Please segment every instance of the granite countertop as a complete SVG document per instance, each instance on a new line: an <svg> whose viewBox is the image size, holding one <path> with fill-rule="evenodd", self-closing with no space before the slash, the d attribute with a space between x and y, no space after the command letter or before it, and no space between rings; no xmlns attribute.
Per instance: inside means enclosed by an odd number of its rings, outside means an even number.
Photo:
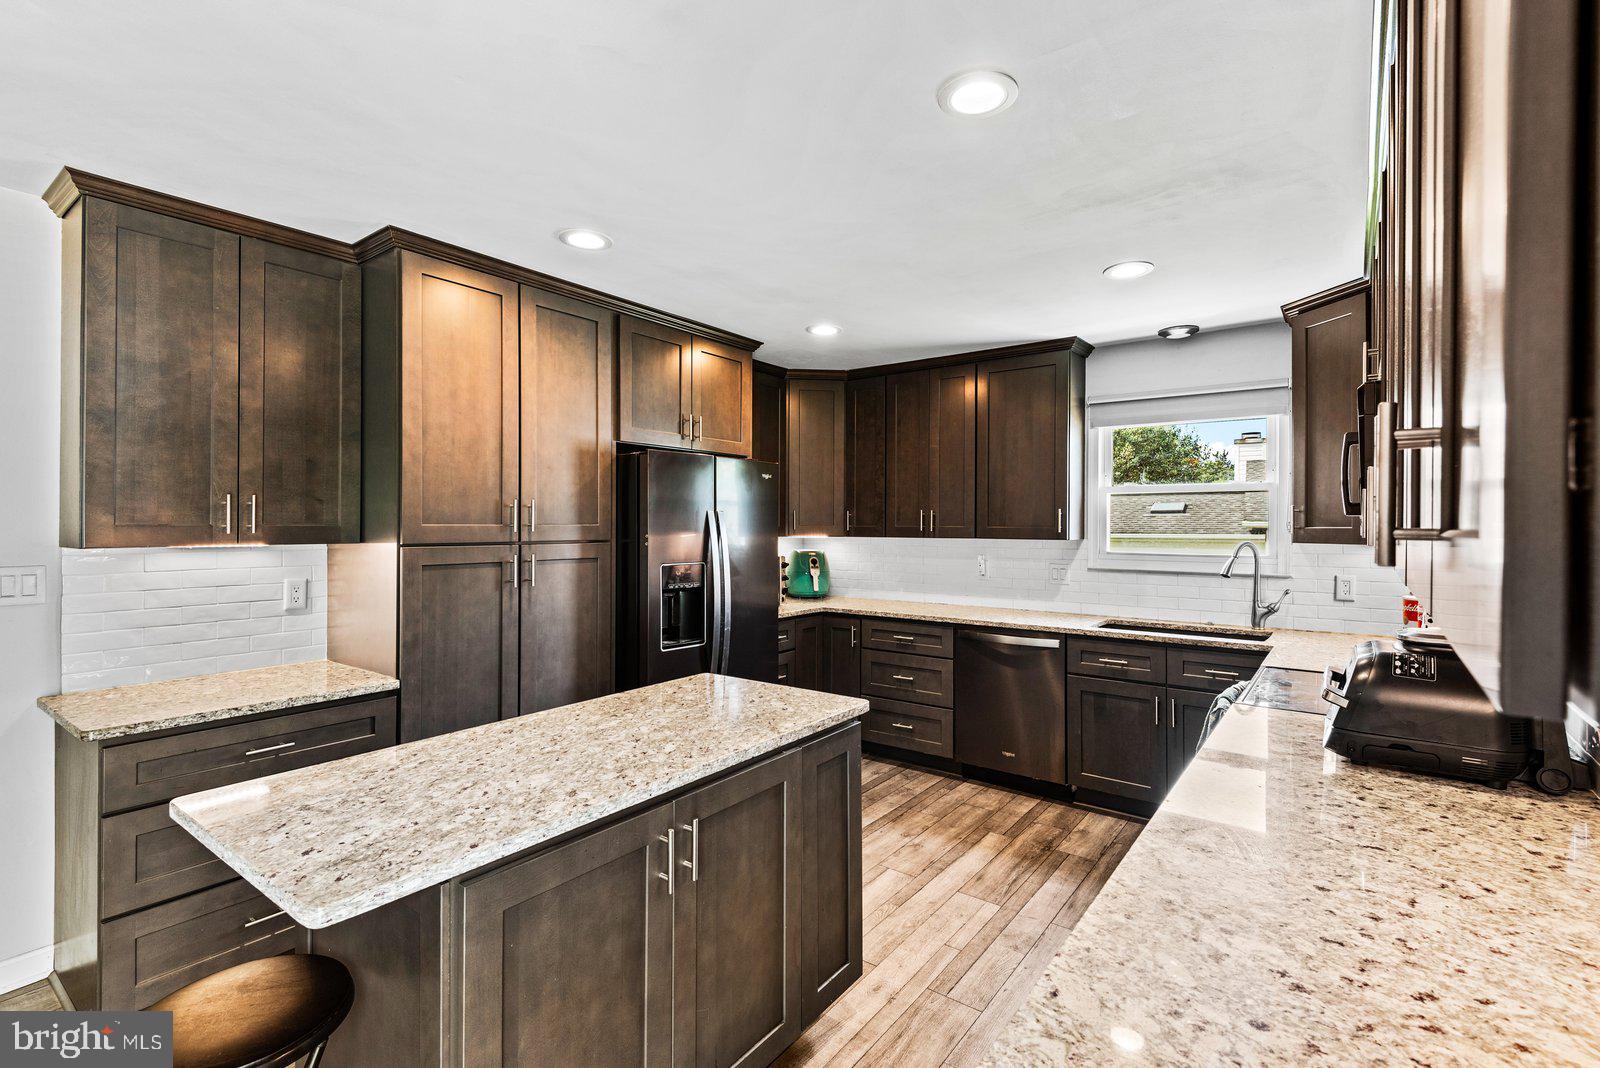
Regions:
<svg viewBox="0 0 1600 1068"><path fill-rule="evenodd" d="M864 700L720 676L701 674L175 799L169 806L171 817L300 923L311 928L324 928L525 850L857 717L868 711Z"/></svg>
<svg viewBox="0 0 1600 1068"><path fill-rule="evenodd" d="M1250 628L1221 626L1202 622L1141 620L997 606L954 604L845 596L835 596L813 600L787 599L779 607L779 619L816 614L832 613L1091 636L1098 638L1217 648L1238 651L1269 651L1262 667L1321 672L1328 664L1345 664L1356 642L1393 636L1280 629L1253 632L1264 640L1252 640L1229 637L1228 633ZM1129 624L1145 623L1161 626L1179 625L1200 637L1151 631L1100 629L1110 619Z"/></svg>
<svg viewBox="0 0 1600 1068"><path fill-rule="evenodd" d="M89 741L106 740L397 690L397 678L327 660L320 660L43 697L36 704L74 737Z"/></svg>
<svg viewBox="0 0 1600 1068"><path fill-rule="evenodd" d="M1241 703L1233 706L1053 959L1046 973L988 1055L988 1065L1167 1064L1600 1063L1600 863L1591 840L1600 827L1600 808L1591 794L1552 798L1515 784L1507 791L1352 764L1321 749L1322 716Z"/></svg>

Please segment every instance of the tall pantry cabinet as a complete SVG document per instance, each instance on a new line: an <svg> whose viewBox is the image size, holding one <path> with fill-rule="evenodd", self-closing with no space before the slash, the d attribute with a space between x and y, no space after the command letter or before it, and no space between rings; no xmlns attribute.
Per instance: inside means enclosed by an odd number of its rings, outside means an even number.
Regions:
<svg viewBox="0 0 1600 1068"><path fill-rule="evenodd" d="M330 656L393 674L402 679L401 740L413 740L603 695L612 689L612 470L616 312L587 302L407 249L391 240L364 258L365 381L364 544L330 549Z"/></svg>

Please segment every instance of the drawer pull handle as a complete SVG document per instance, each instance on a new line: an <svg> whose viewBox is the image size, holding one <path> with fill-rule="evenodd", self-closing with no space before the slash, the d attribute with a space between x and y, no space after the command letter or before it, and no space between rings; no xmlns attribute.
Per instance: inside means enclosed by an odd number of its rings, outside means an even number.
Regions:
<svg viewBox="0 0 1600 1068"><path fill-rule="evenodd" d="M1127 666L1129 662L1125 659L1121 659L1104 657L1098 657L1097 662L1101 664L1108 665Z"/></svg>
<svg viewBox="0 0 1600 1068"><path fill-rule="evenodd" d="M779 681L787 680L788 676L787 673L780 672L777 677Z"/></svg>
<svg viewBox="0 0 1600 1068"><path fill-rule="evenodd" d="M1239 672L1207 668L1202 671L1208 675L1235 679L1239 678Z"/></svg>
<svg viewBox="0 0 1600 1068"><path fill-rule="evenodd" d="M247 929L258 925L284 916L286 912L280 911L255 919L247 920L243 925L243 929Z"/></svg>
<svg viewBox="0 0 1600 1068"><path fill-rule="evenodd" d="M1017 753L1005 750L1001 750L1001 755L1008 758L1015 758Z"/></svg>
<svg viewBox="0 0 1600 1068"><path fill-rule="evenodd" d="M896 722L892 722L891 726L897 729L909 731L914 731L914 725L910 723Z"/></svg>
<svg viewBox="0 0 1600 1068"><path fill-rule="evenodd" d="M917 640L914 636L910 636L898 634L890 635L894 640L902 642L913 643Z"/></svg>
<svg viewBox="0 0 1600 1068"><path fill-rule="evenodd" d="M914 682L915 678L911 676L895 674L891 676L892 680L907 682Z"/></svg>
<svg viewBox="0 0 1600 1068"><path fill-rule="evenodd" d="M247 757L282 750L296 746L298 742L292 741L280 743L256 749L246 751L244 755Z"/></svg>

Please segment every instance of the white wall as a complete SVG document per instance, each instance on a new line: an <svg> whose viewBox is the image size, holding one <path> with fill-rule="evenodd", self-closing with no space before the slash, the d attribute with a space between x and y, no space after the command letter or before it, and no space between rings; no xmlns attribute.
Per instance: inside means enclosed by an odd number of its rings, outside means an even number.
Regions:
<svg viewBox="0 0 1600 1068"><path fill-rule="evenodd" d="M57 691L60 680L58 608L59 350L60 223L38 196L0 188L0 425L0 565L46 565L50 592L45 605L0 608L0 845L0 993L43 977L51 967L53 860L53 747L51 721L33 707L37 697Z"/></svg>
<svg viewBox="0 0 1600 1068"><path fill-rule="evenodd" d="M325 658L327 642L326 585L327 546L62 550L62 691L102 688ZM284 612L284 582L290 578L309 579L310 610L292 615Z"/></svg>
<svg viewBox="0 0 1600 1068"><path fill-rule="evenodd" d="M1098 347L1086 362L1086 393L1090 402L1153 394L1213 390L1235 386L1289 383L1291 368L1290 327L1281 321L1200 333L1181 342L1155 338Z"/></svg>

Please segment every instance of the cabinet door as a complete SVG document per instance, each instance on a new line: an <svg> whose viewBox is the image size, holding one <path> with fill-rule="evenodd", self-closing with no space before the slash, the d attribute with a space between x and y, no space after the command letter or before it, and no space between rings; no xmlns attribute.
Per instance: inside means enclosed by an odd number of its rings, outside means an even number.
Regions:
<svg viewBox="0 0 1600 1068"><path fill-rule="evenodd" d="M882 536L884 532L885 479L886 469L886 380L882 377L848 381L846 388L846 533L857 536Z"/></svg>
<svg viewBox="0 0 1600 1068"><path fill-rule="evenodd" d="M520 620L520 714L525 714L605 695L613 691L613 648L612 551L609 543L536 544L525 548L519 576L522 589Z"/></svg>
<svg viewBox="0 0 1600 1068"><path fill-rule="evenodd" d="M929 502L928 532L930 536L969 538L975 535L974 481L975 463L975 418L976 372L972 364L940 368L931 373L931 390Z"/></svg>
<svg viewBox="0 0 1600 1068"><path fill-rule="evenodd" d="M240 532L242 539L288 544L360 541L361 385L361 274L356 264L248 238L242 240L240 263L239 432Z"/></svg>
<svg viewBox="0 0 1600 1068"><path fill-rule="evenodd" d="M692 339L688 333L625 315L619 320L617 440L648 446L690 447L691 443L688 419L692 401Z"/></svg>
<svg viewBox="0 0 1600 1068"><path fill-rule="evenodd" d="M88 197L84 202L81 396L82 450L77 462L68 459L69 476L81 473L81 529L73 514L63 528L64 540L86 547L151 546L234 542L238 535L239 238L211 228ZM63 499L67 511L75 514L78 501ZM81 370L68 361L69 377Z"/></svg>
<svg viewBox="0 0 1600 1068"><path fill-rule="evenodd" d="M808 1007L804 1018L815 1019L863 973L862 927L860 750L861 727L854 725L803 746L800 752L804 811L804 859L801 913L803 970Z"/></svg>
<svg viewBox="0 0 1600 1068"><path fill-rule="evenodd" d="M1363 380L1368 329L1368 295L1365 288L1330 303L1296 313L1290 320L1292 332L1293 538L1295 542L1361 544L1360 519L1344 514L1341 474L1348 460L1344 448L1345 434L1357 431L1356 390ZM1355 469L1349 472L1352 496L1358 496Z"/></svg>
<svg viewBox="0 0 1600 1068"><path fill-rule="evenodd" d="M930 421L932 412L929 374L926 370L889 375L886 380L886 413L885 534L891 537L925 536L927 532L927 512L932 494L930 478Z"/></svg>
<svg viewBox="0 0 1600 1068"><path fill-rule="evenodd" d="M753 374L753 398L752 427L753 433L751 459L776 463L783 462L785 380L782 375L756 370Z"/></svg>
<svg viewBox="0 0 1600 1068"><path fill-rule="evenodd" d="M988 538L1052 539L1073 537L1077 511L1069 489L1082 460L1081 358L1067 352L989 361L976 367L976 424L977 536Z"/></svg>
<svg viewBox="0 0 1600 1068"><path fill-rule="evenodd" d="M512 550L504 546L402 547L401 551L399 676L406 680L401 699L401 742L411 741L515 716L518 708L518 616L513 580Z"/></svg>
<svg viewBox="0 0 1600 1068"><path fill-rule="evenodd" d="M802 688L815 690L821 688L822 678L823 646L820 619L815 617L797 620L795 624L796 641L789 683Z"/></svg>
<svg viewBox="0 0 1600 1068"><path fill-rule="evenodd" d="M677 868L674 907L674 1064L684 1066L766 1065L798 1035L806 1007L801 963L802 814L800 752L792 751L691 793L673 804L679 856L689 866Z"/></svg>
<svg viewBox="0 0 1600 1068"><path fill-rule="evenodd" d="M819 636L822 647L822 677L818 689L841 695L856 697L861 695L860 621L853 617L823 617L819 629Z"/></svg>
<svg viewBox="0 0 1600 1068"><path fill-rule="evenodd" d="M616 314L598 306L524 286L520 290L521 458L520 463L521 537L534 541L609 540L612 535L614 426L613 365Z"/></svg>
<svg viewBox="0 0 1600 1068"><path fill-rule="evenodd" d="M1213 693L1168 687L1166 691L1168 739L1168 780L1166 789L1170 790L1198 751L1201 733L1211 704L1216 697Z"/></svg>
<svg viewBox="0 0 1600 1068"><path fill-rule="evenodd" d="M748 457L751 453L753 442L752 416L753 357L751 352L696 337L693 342L690 413L694 420L694 447L721 454Z"/></svg>
<svg viewBox="0 0 1600 1068"><path fill-rule="evenodd" d="M844 533L845 427L845 393L843 380L790 378L788 382L787 443L784 466L790 522L784 528L788 534L838 535Z"/></svg>
<svg viewBox="0 0 1600 1068"><path fill-rule="evenodd" d="M401 544L506 542L511 538L512 506L518 492L519 385L518 380L518 291L515 282L409 253L402 253L402 346Z"/></svg>
<svg viewBox="0 0 1600 1068"><path fill-rule="evenodd" d="M1158 802L1166 791L1168 757L1167 712L1164 687L1099 679L1068 678L1069 780L1073 787L1141 801Z"/></svg>
<svg viewBox="0 0 1600 1068"><path fill-rule="evenodd" d="M781 684L798 686L799 682L796 668L797 650L793 648L779 650L777 661L777 670L776 681Z"/></svg>
<svg viewBox="0 0 1600 1068"><path fill-rule="evenodd" d="M554 849L465 882L461 892L464 985L463 1062L471 1068L546 1065L666 1066L672 1061L673 884L657 875L672 873L666 837L671 833L671 806L664 805Z"/></svg>

